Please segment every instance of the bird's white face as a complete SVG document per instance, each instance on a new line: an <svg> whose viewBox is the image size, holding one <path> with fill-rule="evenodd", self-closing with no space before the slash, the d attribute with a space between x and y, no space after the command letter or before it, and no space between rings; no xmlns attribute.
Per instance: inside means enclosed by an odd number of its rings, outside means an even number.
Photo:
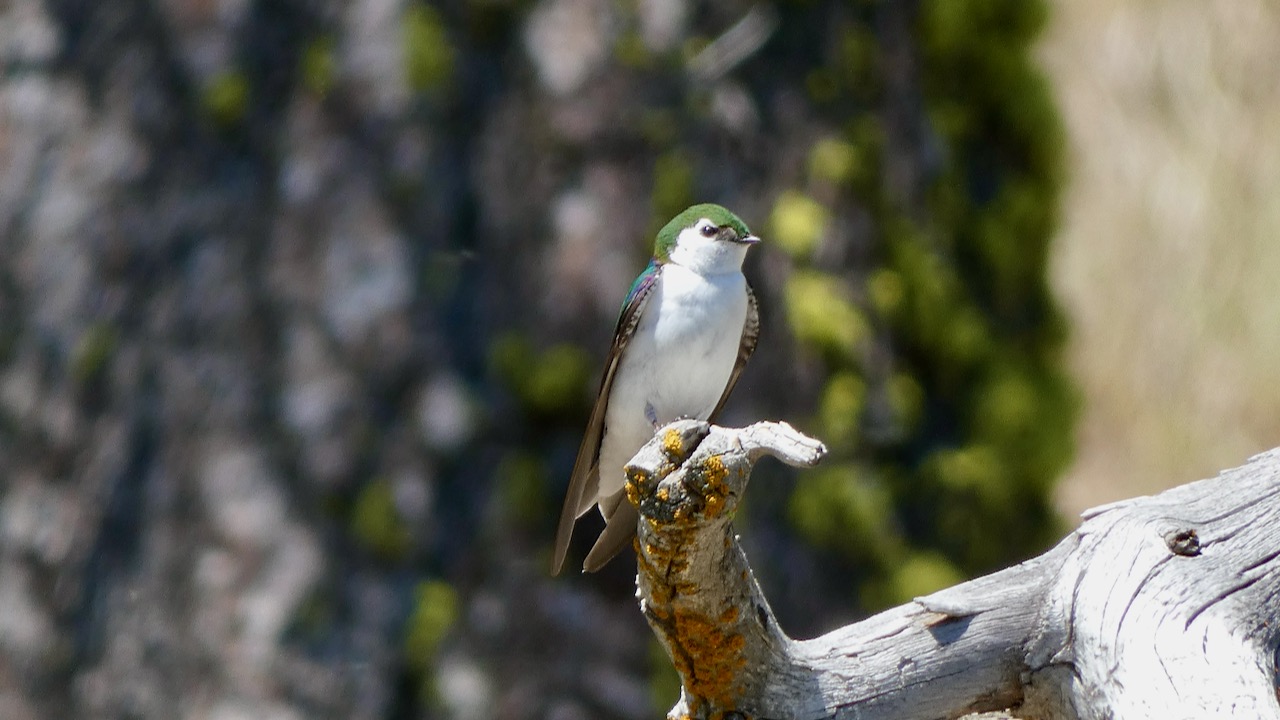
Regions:
<svg viewBox="0 0 1280 720"><path fill-rule="evenodd" d="M710 219L702 218L680 232L670 255L670 261L701 275L713 275L740 271L748 249L758 239L753 236L741 238L730 228L719 228Z"/></svg>

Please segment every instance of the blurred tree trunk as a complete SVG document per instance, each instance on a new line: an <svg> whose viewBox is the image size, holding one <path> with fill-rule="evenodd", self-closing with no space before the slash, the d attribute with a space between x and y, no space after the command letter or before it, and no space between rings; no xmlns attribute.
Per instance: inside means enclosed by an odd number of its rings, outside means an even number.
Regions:
<svg viewBox="0 0 1280 720"><path fill-rule="evenodd" d="M0 716L18 718L649 717L663 678L630 600L631 567L620 561L598 578L553 583L539 573L592 385L622 294L646 260L657 223L697 199L724 202L757 226L771 247L747 268L763 300L764 340L725 416L813 416L841 469L791 498L783 489L758 505L757 524L773 539L758 566L796 594L789 623L830 624L855 592L871 605L938 579L997 565L1054 537L1047 488L1069 452L1071 405L1056 357L1062 332L1043 282L1043 256L1056 200L1057 123L1027 50L1044 15L1040 2L827 3L756 6L730 2L314 0L0 0ZM865 544L826 532L862 515L884 522ZM984 542L989 524L1007 526L1009 542Z"/></svg>

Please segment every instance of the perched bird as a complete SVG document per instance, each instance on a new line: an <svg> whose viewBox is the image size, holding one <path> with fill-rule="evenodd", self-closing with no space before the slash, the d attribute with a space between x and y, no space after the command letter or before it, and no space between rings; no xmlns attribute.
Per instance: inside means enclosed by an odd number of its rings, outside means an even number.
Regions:
<svg viewBox="0 0 1280 720"><path fill-rule="evenodd" d="M760 241L735 214L716 204L697 204L680 213L658 232L652 261L633 283L625 299L605 366L598 394L572 472L556 538L552 572L557 575L562 567L576 520L596 505L607 524L583 563L585 572L596 571L633 539L639 513L624 497L624 466L663 424L684 418L710 420L719 413L756 346L758 327L757 305L741 269L749 246Z"/></svg>

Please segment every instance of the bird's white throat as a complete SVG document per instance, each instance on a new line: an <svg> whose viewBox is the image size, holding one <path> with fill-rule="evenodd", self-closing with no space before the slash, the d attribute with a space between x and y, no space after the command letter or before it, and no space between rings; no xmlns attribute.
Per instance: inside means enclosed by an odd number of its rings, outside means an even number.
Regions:
<svg viewBox="0 0 1280 720"><path fill-rule="evenodd" d="M685 229L678 235L676 243L670 254L671 263L707 277L728 273L740 273L749 246L745 244L720 240L703 236L696 225Z"/></svg>

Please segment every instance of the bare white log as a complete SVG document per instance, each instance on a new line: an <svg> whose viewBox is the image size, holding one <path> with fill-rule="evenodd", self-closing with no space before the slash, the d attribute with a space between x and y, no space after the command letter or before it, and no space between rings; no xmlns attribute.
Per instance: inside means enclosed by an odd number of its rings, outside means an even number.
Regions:
<svg viewBox="0 0 1280 720"><path fill-rule="evenodd" d="M1010 709L1019 716L1045 719L1188 718L1280 719L1276 685L1277 648L1280 644L1280 448L1216 478L1089 511L1082 526L1045 554L1011 568L952 587L811 640L793 641L779 628L729 524L756 460L768 454L797 466L816 464L826 449L783 423L761 423L737 430L683 420L663 428L627 467L629 499L639 507L637 596L643 612L682 677L682 696L668 718L894 718L954 718L977 712Z"/></svg>

